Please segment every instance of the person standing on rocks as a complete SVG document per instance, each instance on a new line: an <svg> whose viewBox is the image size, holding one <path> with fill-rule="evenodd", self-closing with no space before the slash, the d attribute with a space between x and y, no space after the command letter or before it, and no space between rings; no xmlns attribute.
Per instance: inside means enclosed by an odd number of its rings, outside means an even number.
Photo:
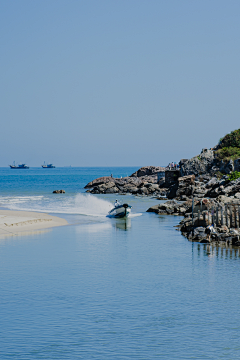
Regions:
<svg viewBox="0 0 240 360"><path fill-rule="evenodd" d="M216 233L216 232L213 225L208 225L206 229L205 228L205 232L207 235L207 239L210 243L211 239L211 235Z"/></svg>

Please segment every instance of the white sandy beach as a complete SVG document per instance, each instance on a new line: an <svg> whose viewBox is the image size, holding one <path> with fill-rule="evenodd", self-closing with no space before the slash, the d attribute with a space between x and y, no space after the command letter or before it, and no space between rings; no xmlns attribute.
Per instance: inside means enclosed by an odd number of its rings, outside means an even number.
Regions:
<svg viewBox="0 0 240 360"><path fill-rule="evenodd" d="M42 213L23 211L0 210L0 236L5 235L16 235L19 233L49 228L59 226L68 225L68 222L64 219L55 216L51 216L45 213Z"/></svg>

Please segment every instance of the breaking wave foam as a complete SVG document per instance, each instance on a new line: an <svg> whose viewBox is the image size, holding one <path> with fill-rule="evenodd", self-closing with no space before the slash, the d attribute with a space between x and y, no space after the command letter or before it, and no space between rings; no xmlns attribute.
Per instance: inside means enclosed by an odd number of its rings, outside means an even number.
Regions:
<svg viewBox="0 0 240 360"><path fill-rule="evenodd" d="M89 194L78 194L73 196L67 196L61 197L53 195L54 196L27 196L5 197L0 197L0 206L4 206L11 210L23 210L28 211L47 212L54 213L82 215L93 216L106 216L109 211L113 206L111 202L101 199Z"/></svg>

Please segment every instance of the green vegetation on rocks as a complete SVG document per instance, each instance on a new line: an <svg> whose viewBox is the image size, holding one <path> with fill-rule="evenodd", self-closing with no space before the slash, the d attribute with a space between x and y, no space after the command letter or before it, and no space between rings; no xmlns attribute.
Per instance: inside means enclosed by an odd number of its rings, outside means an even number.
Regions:
<svg viewBox="0 0 240 360"><path fill-rule="evenodd" d="M239 178L240 178L240 172L236 171L231 172L228 176L228 180L233 181Z"/></svg>
<svg viewBox="0 0 240 360"><path fill-rule="evenodd" d="M234 147L225 147L221 149L219 149L216 151L216 155L219 160L229 161L230 159L235 160L238 158L240 158L240 148Z"/></svg>
<svg viewBox="0 0 240 360"><path fill-rule="evenodd" d="M221 139L220 140L219 146L217 151L216 152L216 156L219 160L228 161L231 159L234 160L238 158L240 158L240 129L237 129L226 135Z"/></svg>
<svg viewBox="0 0 240 360"><path fill-rule="evenodd" d="M228 147L236 147L240 148L240 129L237 129L226 135L222 138L220 145L221 148Z"/></svg>

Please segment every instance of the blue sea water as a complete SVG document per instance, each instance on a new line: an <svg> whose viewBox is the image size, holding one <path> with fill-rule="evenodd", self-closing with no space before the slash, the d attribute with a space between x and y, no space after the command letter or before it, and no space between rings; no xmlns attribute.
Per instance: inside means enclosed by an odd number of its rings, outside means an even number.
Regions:
<svg viewBox="0 0 240 360"><path fill-rule="evenodd" d="M9 209L45 211L66 218L71 225L33 233L4 238L0 238L0 359L72 359L240 359L240 311L239 307L240 299L239 279L240 267L240 254L238 249L218 247L188 242L175 228L181 218L176 216L161 216L145 212L148 207L157 203L156 199L118 195L118 199L130 202L133 207L133 216L126 221L106 218L106 214L117 195L90 195L84 193L83 185L97 177L112 174L119 177L132 174L137 168L74 168L36 169L25 170L0 169L0 207ZM67 194L53 195L52 190L64 188Z"/></svg>

